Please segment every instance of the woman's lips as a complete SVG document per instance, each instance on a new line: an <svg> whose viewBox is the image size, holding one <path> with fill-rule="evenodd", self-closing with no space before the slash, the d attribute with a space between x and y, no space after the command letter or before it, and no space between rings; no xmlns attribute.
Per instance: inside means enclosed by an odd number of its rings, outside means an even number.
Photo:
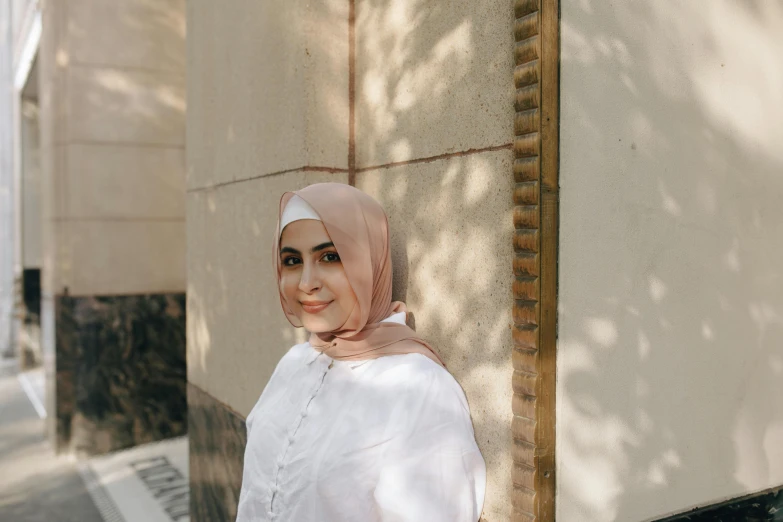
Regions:
<svg viewBox="0 0 783 522"><path fill-rule="evenodd" d="M326 302L321 302L313 301L311 302L300 302L304 311L308 313L313 314L318 313L323 310L330 305L332 301Z"/></svg>

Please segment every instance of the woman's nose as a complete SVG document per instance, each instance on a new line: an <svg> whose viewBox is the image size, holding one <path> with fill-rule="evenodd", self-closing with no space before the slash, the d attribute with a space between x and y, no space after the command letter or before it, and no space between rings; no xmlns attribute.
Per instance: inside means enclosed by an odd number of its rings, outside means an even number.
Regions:
<svg viewBox="0 0 783 522"><path fill-rule="evenodd" d="M305 262L301 275L299 289L304 292L310 293L320 288L320 279L317 268Z"/></svg>

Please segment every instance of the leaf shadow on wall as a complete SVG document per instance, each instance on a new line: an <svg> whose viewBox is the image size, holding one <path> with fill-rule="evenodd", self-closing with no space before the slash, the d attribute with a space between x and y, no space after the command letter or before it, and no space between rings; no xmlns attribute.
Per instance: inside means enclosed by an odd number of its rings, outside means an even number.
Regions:
<svg viewBox="0 0 783 522"><path fill-rule="evenodd" d="M505 1L444 3L413 0L389 3L378 0L356 1L356 186L376 198L385 208L390 220L394 274L393 298L406 301L416 320L416 330L433 344L467 394L477 441L487 464L488 484L483 516L485 520L503 520L511 516L511 382L512 236L512 156L514 91L513 78L513 5Z"/></svg>

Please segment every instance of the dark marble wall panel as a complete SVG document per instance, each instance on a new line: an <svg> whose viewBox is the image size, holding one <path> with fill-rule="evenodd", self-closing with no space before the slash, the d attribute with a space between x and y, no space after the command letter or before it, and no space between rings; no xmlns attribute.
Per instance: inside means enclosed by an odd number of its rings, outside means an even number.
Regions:
<svg viewBox="0 0 783 522"><path fill-rule="evenodd" d="M22 330L19 337L19 368L25 370L39 366L42 362L41 333L41 303L40 268L25 268L22 273L22 304L21 311L23 316L21 326Z"/></svg>
<svg viewBox="0 0 783 522"><path fill-rule="evenodd" d="M193 384L188 383L188 410L190 450L191 522L227 522L235 520L242 477L244 451L246 443L246 428L244 419L238 414L222 403Z"/></svg>
<svg viewBox="0 0 783 522"><path fill-rule="evenodd" d="M696 510L664 519L657 522L783 522L783 486L763 492Z"/></svg>
<svg viewBox="0 0 783 522"><path fill-rule="evenodd" d="M75 297L55 296L55 343L56 389L55 393L57 444L59 450L71 450L84 455L99 454L135 445L185 434L187 429L185 338L185 294L162 294L155 295Z"/></svg>

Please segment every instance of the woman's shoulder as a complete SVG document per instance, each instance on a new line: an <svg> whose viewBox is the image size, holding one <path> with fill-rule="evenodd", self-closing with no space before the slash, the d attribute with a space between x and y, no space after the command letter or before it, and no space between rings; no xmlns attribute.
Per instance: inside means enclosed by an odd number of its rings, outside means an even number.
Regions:
<svg viewBox="0 0 783 522"><path fill-rule="evenodd" d="M309 342L302 343L296 344L289 348L288 350L279 361L278 366L306 362L315 351L311 346Z"/></svg>
<svg viewBox="0 0 783 522"><path fill-rule="evenodd" d="M418 380L448 380L453 378L447 369L425 355L418 353L410 353L406 354L385 356L378 359L382 367L381 371L385 373L400 373Z"/></svg>
<svg viewBox="0 0 783 522"><path fill-rule="evenodd" d="M423 448L431 447L431 440L437 440L441 451L462 453L475 450L475 441L469 405L464 391L453 375L445 368L422 354L413 353L397 356L389 356L385 362L383 371L378 374L376 382L387 390L393 390L394 404L404 412L394 419L401 432L405 433L406 444L417 444Z"/></svg>
<svg viewBox="0 0 783 522"><path fill-rule="evenodd" d="M383 362L377 377L402 382L408 393L419 396L438 396L442 400L451 397L451 399L467 406L464 391L453 375L444 367L424 355L417 353L391 356L380 358Z"/></svg>
<svg viewBox="0 0 783 522"><path fill-rule="evenodd" d="M304 365L317 355L314 349L310 346L309 342L305 342L294 345L286 351L278 362L270 379L270 383L275 377L288 375Z"/></svg>

